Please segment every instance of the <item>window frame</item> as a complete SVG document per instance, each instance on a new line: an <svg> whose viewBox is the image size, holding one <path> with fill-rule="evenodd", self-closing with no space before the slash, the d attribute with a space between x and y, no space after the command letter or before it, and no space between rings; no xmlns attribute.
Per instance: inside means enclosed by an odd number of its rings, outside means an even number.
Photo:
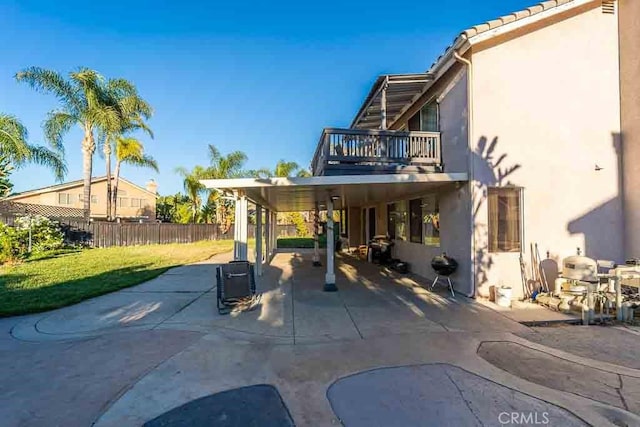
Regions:
<svg viewBox="0 0 640 427"><path fill-rule="evenodd" d="M438 98L434 96L426 102L407 120L406 125L406 129L411 131L428 132L440 132L440 103L438 102ZM436 121L436 130L423 130L425 124L423 121L423 111L430 105L435 105ZM417 121L418 129L411 130L411 127L415 127L416 123L416 116L418 119Z"/></svg>
<svg viewBox="0 0 640 427"><path fill-rule="evenodd" d="M422 202L422 240L423 245L430 247L437 248L441 247L441 237L440 233L441 231L440 226L436 229L434 225L430 226L437 231L437 243L431 240L435 238L433 235L429 236L426 235L428 228L425 219L429 211L428 206L431 197L434 206L430 209L434 211L428 214L432 215L437 214L438 216L438 222L440 217L440 193L434 192L427 195L425 195L421 198Z"/></svg>
<svg viewBox="0 0 640 427"><path fill-rule="evenodd" d="M57 192L58 198L58 205L69 205L73 204L72 198L72 194L70 193L59 192L58 194ZM61 198L64 197L65 201L63 202L61 202Z"/></svg>
<svg viewBox="0 0 640 427"><path fill-rule="evenodd" d="M524 230L524 188L517 186L509 186L499 187L495 186L487 188L487 248L490 253L524 253L524 247L525 237ZM500 248L500 243L497 239L495 247L493 243L494 239L492 237L494 232L500 234L499 229L493 230L492 225L495 222L491 220L492 213L491 210L491 193L498 193L502 191L503 193L508 191L517 193L515 199L518 203L518 211L517 215L518 225L517 235L519 240L518 245L512 249L508 249L504 247ZM500 224L498 219L497 226L499 227ZM496 216L500 215L496 212Z"/></svg>
<svg viewBox="0 0 640 427"><path fill-rule="evenodd" d="M394 240L399 240L409 242L409 205L408 200L402 199L387 203L387 234ZM396 216L392 222L391 217L397 213L395 212L404 212L404 217L402 223L404 226L404 236L399 235L397 232L397 228L400 223ZM393 231L388 227L392 223L393 225ZM402 211L398 209L400 206L404 207Z"/></svg>
<svg viewBox="0 0 640 427"><path fill-rule="evenodd" d="M409 199L408 202L409 237L408 241L412 243L423 244L423 211L422 207L423 203L423 198L417 198L415 199ZM414 212L414 210L417 206L418 213ZM420 230L414 230L415 225Z"/></svg>

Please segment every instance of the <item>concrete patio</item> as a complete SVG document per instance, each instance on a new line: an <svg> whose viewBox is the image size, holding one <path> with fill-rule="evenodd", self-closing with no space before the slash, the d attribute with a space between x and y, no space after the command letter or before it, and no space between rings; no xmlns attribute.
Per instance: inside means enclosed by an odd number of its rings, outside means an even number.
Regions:
<svg viewBox="0 0 640 427"><path fill-rule="evenodd" d="M388 273L378 267L346 256L339 257L336 268L337 293L322 292L325 269L311 266L311 253L278 253L257 283L263 298L254 311L221 316L215 308L214 267L230 258L228 254L203 263L176 268L147 283L48 313L0 320L0 326L6 333L0 341L0 393L6 398L0 416L11 425L138 426L184 404L215 393L256 384L275 385L296 425L365 425L370 419L417 419L439 415L438 424L457 423L462 415L486 425L500 425L495 414L513 410L548 411L557 423L606 425L614 419L638 426L640 418L615 406L517 377L508 366L495 366L476 354L482 342L512 342L563 360L579 360L592 368L640 379L638 370L578 357L522 339L531 329L463 296L450 297L444 287L430 293L425 283L412 277ZM379 417L362 417L355 405L339 404L350 387L371 382L388 399ZM479 396L460 399L448 394L480 387L494 398L495 411L480 410L488 403ZM430 385L413 382L405 369L386 371L359 379L358 375L383 368L417 366ZM412 405L402 390L415 390ZM518 354L514 354L507 362L520 363ZM402 411L405 418L393 418L396 411ZM340 378L354 377L354 381L340 382Z"/></svg>

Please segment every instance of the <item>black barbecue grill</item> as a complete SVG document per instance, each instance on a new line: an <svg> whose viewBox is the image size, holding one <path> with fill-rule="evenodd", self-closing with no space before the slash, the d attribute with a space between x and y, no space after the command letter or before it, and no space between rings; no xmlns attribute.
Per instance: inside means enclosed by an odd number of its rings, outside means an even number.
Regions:
<svg viewBox="0 0 640 427"><path fill-rule="evenodd" d="M449 289L452 295L455 296L451 281L449 276L455 272L458 266L457 261L444 253L441 255L436 256L431 260L431 265L433 269L436 273L436 277L432 284L431 289L433 289L441 276L447 279Z"/></svg>
<svg viewBox="0 0 640 427"><path fill-rule="evenodd" d="M375 263L383 264L387 264L391 262L391 249L394 243L390 238L384 235L376 235L369 241L368 248L371 254L371 260Z"/></svg>

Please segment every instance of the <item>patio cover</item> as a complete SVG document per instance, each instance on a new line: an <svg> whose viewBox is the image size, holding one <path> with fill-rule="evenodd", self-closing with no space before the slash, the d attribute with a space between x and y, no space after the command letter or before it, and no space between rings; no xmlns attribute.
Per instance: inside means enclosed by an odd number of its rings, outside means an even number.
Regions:
<svg viewBox="0 0 640 427"><path fill-rule="evenodd" d="M351 128L364 129L381 129L383 118L383 103L386 108L386 123L391 124L408 108L409 108L418 97L423 94L434 80L434 76L429 73L420 73L418 74L403 74L383 75L378 77L364 102L350 126Z"/></svg>
<svg viewBox="0 0 640 427"><path fill-rule="evenodd" d="M242 193L250 200L255 203L277 212L299 211L311 211L318 205L322 208L329 198L334 198L334 208L339 209L349 206L360 206L393 200L406 199L444 185L468 180L467 173L427 173L421 174L352 175L346 176L321 176L302 178L297 177L260 179L256 178L213 180L202 180L201 183L206 187L229 193L237 192Z"/></svg>

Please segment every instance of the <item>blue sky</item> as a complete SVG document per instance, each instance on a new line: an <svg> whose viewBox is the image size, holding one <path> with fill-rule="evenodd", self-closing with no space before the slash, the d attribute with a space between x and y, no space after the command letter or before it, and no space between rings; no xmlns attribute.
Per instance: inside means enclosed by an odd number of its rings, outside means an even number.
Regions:
<svg viewBox="0 0 640 427"><path fill-rule="evenodd" d="M44 143L40 126L47 112L55 106L55 100L16 83L12 77L20 69L35 65L66 72L83 65L97 70L107 77L122 77L133 81L156 110L150 123L156 139L142 137L148 152L158 160L161 173L125 167L122 175L140 184L154 177L162 195L180 191L182 184L173 169L207 163L206 144L215 144L223 153L240 148L250 157L246 168L272 167L281 158L308 166L323 127L347 127L378 74L424 71L463 28L533 4L534 0L466 0L401 2L355 1L321 1L243 2L114 0L108 2L4 0L0 5L0 35L3 55L0 64L0 111L18 116L29 129L31 143ZM53 175L43 167L27 166L12 175L16 192L54 183ZM74 131L66 138L67 181L81 178L80 132ZM94 161L94 175L104 175L104 160L97 154Z"/></svg>

